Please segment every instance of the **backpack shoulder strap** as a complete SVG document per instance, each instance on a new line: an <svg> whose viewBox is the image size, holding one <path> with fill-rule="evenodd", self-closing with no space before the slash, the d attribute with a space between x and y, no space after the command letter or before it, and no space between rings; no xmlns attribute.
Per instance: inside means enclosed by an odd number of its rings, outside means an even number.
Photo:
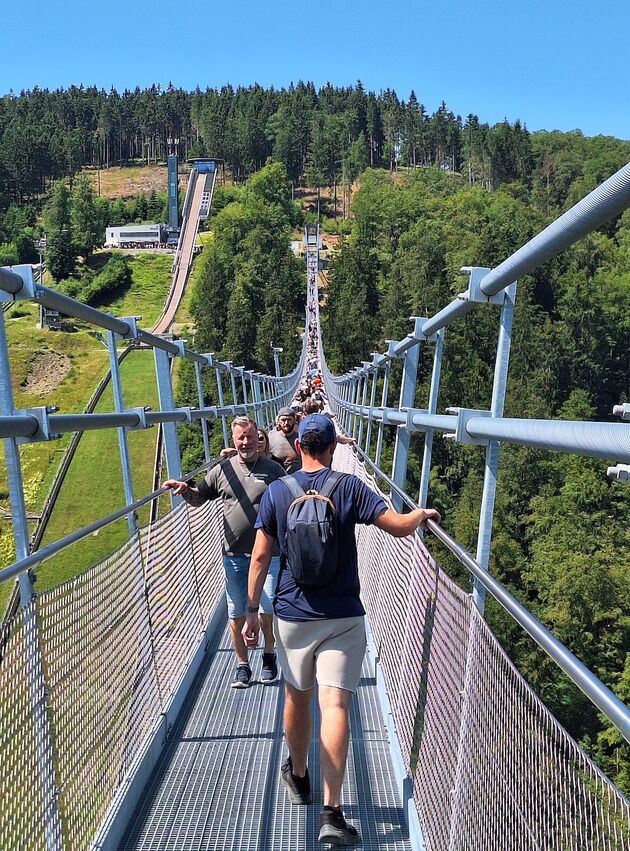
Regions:
<svg viewBox="0 0 630 851"><path fill-rule="evenodd" d="M297 499L305 495L304 491L298 483L293 475L289 476L284 476L279 479L283 484L287 487L294 499Z"/></svg>
<svg viewBox="0 0 630 851"><path fill-rule="evenodd" d="M346 474L336 471L332 471L330 476L327 479L324 485L319 492L321 496L330 497L338 485L346 476Z"/></svg>

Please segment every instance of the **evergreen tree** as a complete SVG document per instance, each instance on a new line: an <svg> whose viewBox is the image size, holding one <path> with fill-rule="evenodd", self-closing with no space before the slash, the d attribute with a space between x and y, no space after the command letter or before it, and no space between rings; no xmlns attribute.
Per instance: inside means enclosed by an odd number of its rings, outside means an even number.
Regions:
<svg viewBox="0 0 630 851"><path fill-rule="evenodd" d="M46 254L47 267L56 282L68 277L74 270L77 258L77 253L72 238L72 224L70 192L66 184L60 181L55 185L50 203L46 209L44 218L47 241Z"/></svg>
<svg viewBox="0 0 630 851"><path fill-rule="evenodd" d="M71 213L72 239L77 252L84 257L89 257L97 246L102 245L104 234L96 204L96 198L93 188L85 175L80 175L74 182L71 197Z"/></svg>

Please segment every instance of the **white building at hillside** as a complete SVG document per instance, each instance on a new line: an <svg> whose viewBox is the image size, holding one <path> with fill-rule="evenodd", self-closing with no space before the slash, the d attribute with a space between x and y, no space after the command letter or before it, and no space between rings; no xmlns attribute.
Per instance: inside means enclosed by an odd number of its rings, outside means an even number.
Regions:
<svg viewBox="0 0 630 851"><path fill-rule="evenodd" d="M155 248L165 245L167 240L167 225L161 224L149 224L113 226L106 228L105 248Z"/></svg>

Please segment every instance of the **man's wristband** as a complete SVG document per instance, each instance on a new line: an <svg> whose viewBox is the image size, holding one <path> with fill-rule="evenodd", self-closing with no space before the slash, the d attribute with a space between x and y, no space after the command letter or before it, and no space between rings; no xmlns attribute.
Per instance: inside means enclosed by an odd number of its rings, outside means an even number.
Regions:
<svg viewBox="0 0 630 851"><path fill-rule="evenodd" d="M247 608L247 613L257 613L259 610L259 606L252 606L248 605Z"/></svg>

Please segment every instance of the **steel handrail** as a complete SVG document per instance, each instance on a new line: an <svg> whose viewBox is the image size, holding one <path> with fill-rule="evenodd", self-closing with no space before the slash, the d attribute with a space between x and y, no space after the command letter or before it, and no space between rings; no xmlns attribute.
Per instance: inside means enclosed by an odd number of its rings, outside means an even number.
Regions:
<svg viewBox="0 0 630 851"><path fill-rule="evenodd" d="M630 709L606 686L539 621L497 580L475 560L471 554L434 521L428 519L426 527L475 577L508 613L622 734L630 743ZM377 467L360 447L353 445L352 449L413 510L419 506L381 470Z"/></svg>
<svg viewBox="0 0 630 851"><path fill-rule="evenodd" d="M630 460L630 429L626 423L613 423L573 420L552 420L483 416L479 413L466 419L463 431L468 437L480 442L494 440L532 447L541 450L568 452L603 459L622 461ZM344 401L331 393L337 407L350 413L390 425L406 425L412 431L434 430L453 434L457 431L458 414L429 414L426 410L413 408L400 409L391 407L367 406Z"/></svg>

